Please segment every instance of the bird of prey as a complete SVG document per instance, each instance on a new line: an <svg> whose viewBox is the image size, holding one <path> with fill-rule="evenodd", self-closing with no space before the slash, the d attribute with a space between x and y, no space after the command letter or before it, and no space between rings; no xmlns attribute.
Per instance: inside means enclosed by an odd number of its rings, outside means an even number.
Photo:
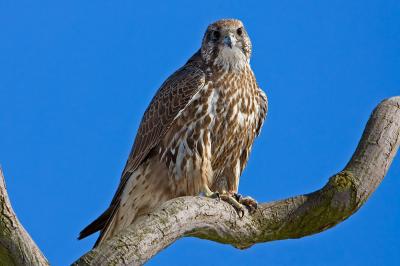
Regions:
<svg viewBox="0 0 400 266"><path fill-rule="evenodd" d="M120 183L108 209L80 233L79 240L95 232L101 231L95 246L105 241L170 199L181 196L196 195L221 199L230 203L239 213L244 210L243 206L253 209L257 206L255 201L249 197L242 197L238 194L239 178L248 160L253 141L259 134L267 112L267 97L258 85L250 65L252 47L250 39L241 21L236 19L222 19L209 25L204 35L200 49L179 69L164 82L156 93L144 114L126 165L122 173Z"/></svg>

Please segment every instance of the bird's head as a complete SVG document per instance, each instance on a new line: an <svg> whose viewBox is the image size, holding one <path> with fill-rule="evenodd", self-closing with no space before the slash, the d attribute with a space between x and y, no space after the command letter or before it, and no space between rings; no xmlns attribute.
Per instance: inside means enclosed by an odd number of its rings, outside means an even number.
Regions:
<svg viewBox="0 0 400 266"><path fill-rule="evenodd" d="M249 62L252 48L250 39L241 21L236 19L223 19L215 22L208 26L202 42L201 53L203 60L208 64L216 65L229 70L239 70L244 68Z"/></svg>

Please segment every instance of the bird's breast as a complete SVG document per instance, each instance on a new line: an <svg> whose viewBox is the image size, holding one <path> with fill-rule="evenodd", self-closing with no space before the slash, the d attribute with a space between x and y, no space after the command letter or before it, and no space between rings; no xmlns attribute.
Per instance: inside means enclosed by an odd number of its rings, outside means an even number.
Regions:
<svg viewBox="0 0 400 266"><path fill-rule="evenodd" d="M211 146L214 164L214 168L218 168L237 160L243 151L249 150L255 137L258 117L257 86L253 77L249 72L244 75L236 75L228 73L220 76L209 84L207 90L209 90L208 102L212 104L210 115L213 119L209 125L209 129L211 133Z"/></svg>
<svg viewBox="0 0 400 266"><path fill-rule="evenodd" d="M190 180L198 168L202 170L198 172L219 171L227 165L236 164L243 152L247 154L253 142L255 135L257 120L256 84L253 75L242 76L226 73L209 79L201 90L193 97L188 105L174 122L164 139L160 151L170 170L170 174L176 180L186 179ZM205 161L210 161L211 166L206 165Z"/></svg>

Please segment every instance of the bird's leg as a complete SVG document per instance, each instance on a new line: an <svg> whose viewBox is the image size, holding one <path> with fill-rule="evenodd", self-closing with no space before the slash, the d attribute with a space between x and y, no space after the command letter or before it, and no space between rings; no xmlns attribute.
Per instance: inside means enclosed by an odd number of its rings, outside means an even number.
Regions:
<svg viewBox="0 0 400 266"><path fill-rule="evenodd" d="M220 197L220 196L219 192L212 192L207 185L203 185L202 192L201 194L205 196L206 197L211 198L215 198L219 199Z"/></svg>
<svg viewBox="0 0 400 266"><path fill-rule="evenodd" d="M250 213L254 213L258 206L258 202L249 196L244 197L238 193L237 192L233 192L233 194L236 200L241 204L247 207L248 208Z"/></svg>

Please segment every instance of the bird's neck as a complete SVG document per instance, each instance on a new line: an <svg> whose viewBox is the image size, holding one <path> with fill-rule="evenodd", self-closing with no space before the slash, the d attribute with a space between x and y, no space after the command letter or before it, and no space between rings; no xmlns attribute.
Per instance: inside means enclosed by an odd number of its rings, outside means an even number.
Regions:
<svg viewBox="0 0 400 266"><path fill-rule="evenodd" d="M213 65L218 68L220 68L226 71L236 72L240 72L244 70L249 65L249 61L240 49L236 47L232 47L234 48L224 48L220 50L217 56L214 60Z"/></svg>

